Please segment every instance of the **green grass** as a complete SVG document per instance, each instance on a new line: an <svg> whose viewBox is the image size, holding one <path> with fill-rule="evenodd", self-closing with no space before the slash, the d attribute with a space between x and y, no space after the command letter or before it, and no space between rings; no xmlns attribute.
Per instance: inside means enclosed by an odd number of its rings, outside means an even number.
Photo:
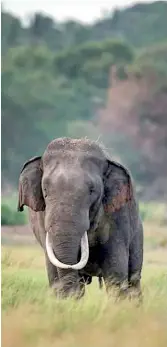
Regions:
<svg viewBox="0 0 167 347"><path fill-rule="evenodd" d="M144 301L142 307L136 307L135 302L126 301L119 303L115 302L114 297L108 298L104 288L101 292L98 287L98 283L95 278L92 285L86 287L86 296L81 300L76 302L72 299L60 300L56 299L53 293L48 287L46 273L44 267L44 258L40 247L32 246L17 247L9 246L2 246L2 343L3 347L45 347L50 347L54 346L61 347L90 347L94 346L99 347L141 347L167 347L167 261L160 248L159 251L152 249L150 254L146 252L143 270L142 284L144 296ZM148 259L150 255L153 262L150 266ZM157 259L163 263L157 263ZM148 236L150 232L148 228Z"/></svg>
<svg viewBox="0 0 167 347"><path fill-rule="evenodd" d="M164 220L166 215L166 208L167 208L165 203L154 203L156 202L145 203L141 201L139 204L140 213L143 221L153 222L153 220L156 224L160 223L159 224L163 223Z"/></svg>

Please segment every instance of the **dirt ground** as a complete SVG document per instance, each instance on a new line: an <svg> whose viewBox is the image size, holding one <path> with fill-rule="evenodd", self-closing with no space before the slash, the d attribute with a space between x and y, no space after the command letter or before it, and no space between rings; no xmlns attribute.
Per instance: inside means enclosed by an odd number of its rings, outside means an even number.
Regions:
<svg viewBox="0 0 167 347"><path fill-rule="evenodd" d="M26 245L37 244L36 240L31 229L29 225L24 225L26 226L2 226L1 229L1 236L2 244L6 245L15 244L24 244Z"/></svg>

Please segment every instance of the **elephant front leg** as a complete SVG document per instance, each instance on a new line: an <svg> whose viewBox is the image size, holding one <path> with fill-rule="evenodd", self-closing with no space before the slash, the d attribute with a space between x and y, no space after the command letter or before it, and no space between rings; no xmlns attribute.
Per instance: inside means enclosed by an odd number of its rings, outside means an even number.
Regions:
<svg viewBox="0 0 167 347"><path fill-rule="evenodd" d="M115 293L117 298L126 298L128 295L129 286L128 281L128 253L124 245L121 246L115 245L115 247L106 247L105 244L102 250L102 251L104 258L103 262L101 266L102 270L102 276L103 276L106 287L107 293L111 293L109 292Z"/></svg>
<svg viewBox="0 0 167 347"><path fill-rule="evenodd" d="M59 280L57 268L52 264L48 258L47 252L45 255L45 260L47 273L49 284L50 287L54 287L55 283Z"/></svg>

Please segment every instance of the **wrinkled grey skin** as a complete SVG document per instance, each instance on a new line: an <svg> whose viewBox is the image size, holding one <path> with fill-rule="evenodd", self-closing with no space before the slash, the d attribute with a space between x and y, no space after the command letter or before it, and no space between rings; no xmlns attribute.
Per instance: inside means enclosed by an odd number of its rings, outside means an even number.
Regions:
<svg viewBox="0 0 167 347"><path fill-rule="evenodd" d="M19 181L19 197L18 210L22 212L24 204L29 207L31 227L45 254L48 277L50 286L54 287L56 292L65 297L74 294L78 297L83 296L85 289L85 282L91 283L92 276L102 277L105 283L107 291L114 286L119 289L119 293L127 293L133 291L141 295L140 282L143 258L143 229L139 214L134 191L129 173L125 167L111 160L97 143L86 139L78 139L61 138L53 141L49 144L42 157L35 157L25 164L22 170ZM66 270L57 268L51 264L48 258L45 244L46 232L48 231L51 238L53 250L59 260L67 264L75 264L80 258L80 246L81 238L87 229L89 244L89 259L87 264L83 269L78 271L70 269Z"/></svg>

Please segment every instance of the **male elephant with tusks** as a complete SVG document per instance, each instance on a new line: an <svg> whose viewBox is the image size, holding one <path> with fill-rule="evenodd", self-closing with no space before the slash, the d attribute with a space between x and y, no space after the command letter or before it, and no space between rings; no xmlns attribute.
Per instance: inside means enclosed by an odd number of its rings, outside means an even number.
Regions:
<svg viewBox="0 0 167 347"><path fill-rule="evenodd" d="M78 298L85 293L85 284L91 282L92 276L96 276L104 280L107 291L114 287L118 289L119 294L137 293L137 296L141 294L140 284L143 256L143 230L130 174L126 168L108 157L102 147L96 142L85 139L58 138L50 143L41 157L35 157L24 164L19 181L19 197L18 210L23 211L23 205L29 206L29 211L31 226L36 237L44 251L49 282L50 286L54 288L56 293L63 297L74 295Z"/></svg>

